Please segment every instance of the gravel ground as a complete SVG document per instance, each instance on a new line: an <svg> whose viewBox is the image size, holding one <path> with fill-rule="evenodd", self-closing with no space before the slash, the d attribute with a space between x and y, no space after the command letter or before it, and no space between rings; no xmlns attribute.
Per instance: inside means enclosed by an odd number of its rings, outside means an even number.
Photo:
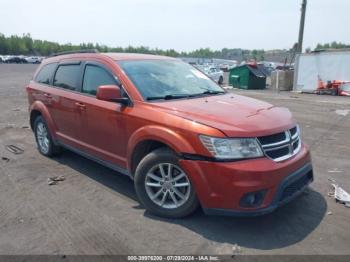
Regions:
<svg viewBox="0 0 350 262"><path fill-rule="evenodd" d="M232 90L233 93L238 93L268 101L274 104L289 107L301 125L304 141L311 146L315 175L315 180L310 189L295 201L266 216L251 218L211 217L205 216L201 210L189 218L178 220L162 219L152 216L141 207L137 201L132 182L126 177L71 152L65 152L62 156L51 159L41 156L36 149L32 132L28 127L27 100L24 87L31 77L36 67L32 65L10 65L0 64L0 158L0 240L0 254L193 254L232 254L232 248L238 244L241 254L350 254L350 210L327 196L330 185L328 178L332 177L350 193L350 139L350 99L343 97L320 96L285 92ZM54 186L48 186L47 178L63 174L67 179ZM11 153L4 147L11 144L23 148L25 153L17 155Z"/></svg>

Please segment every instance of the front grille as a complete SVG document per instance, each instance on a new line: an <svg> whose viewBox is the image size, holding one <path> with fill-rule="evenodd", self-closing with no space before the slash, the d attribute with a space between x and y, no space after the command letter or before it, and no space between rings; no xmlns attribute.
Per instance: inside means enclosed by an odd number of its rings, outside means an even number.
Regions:
<svg viewBox="0 0 350 262"><path fill-rule="evenodd" d="M289 154L289 148L287 147L283 147L281 148L276 149L269 151L267 151L266 154L267 155L271 158L273 159L277 159L284 156Z"/></svg>
<svg viewBox="0 0 350 262"><path fill-rule="evenodd" d="M298 131L298 129L296 125L295 127L291 128L290 131L291 135L294 136Z"/></svg>
<svg viewBox="0 0 350 262"><path fill-rule="evenodd" d="M309 172L309 173L305 175L288 185L283 191L280 197L280 200L281 202L291 197L310 183L313 179L312 171Z"/></svg>
<svg viewBox="0 0 350 262"><path fill-rule="evenodd" d="M285 140L286 139L286 135L285 132L281 132L283 133L279 133L267 136L260 137L259 140L261 144L270 144Z"/></svg>
<svg viewBox="0 0 350 262"><path fill-rule="evenodd" d="M267 156L277 162L285 160L293 156L299 152L301 147L299 126L295 126L289 130L275 134L266 136L258 137L258 139L266 156Z"/></svg>

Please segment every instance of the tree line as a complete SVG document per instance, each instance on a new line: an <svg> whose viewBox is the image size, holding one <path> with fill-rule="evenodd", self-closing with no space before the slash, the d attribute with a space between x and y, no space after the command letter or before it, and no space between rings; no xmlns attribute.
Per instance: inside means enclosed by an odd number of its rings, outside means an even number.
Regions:
<svg viewBox="0 0 350 262"><path fill-rule="evenodd" d="M287 50L274 50L266 51L262 49L251 50L236 48L231 49L227 48L224 48L220 50L212 50L209 48L202 48L187 52L179 52L173 49L166 49L150 48L146 46L132 47L134 46L122 47L110 47L96 43L83 43L76 45L69 43L64 44L43 40L32 39L31 34L23 34L22 36L14 35L7 37L5 35L0 33L0 55L29 55L46 56L65 51L69 51L91 49L96 49L101 52L115 52L138 53L155 54L176 57L187 57L210 58L216 58L238 60L240 61L252 59L259 60L264 60L272 55L279 55L283 57L293 52L293 49ZM318 44L314 50L334 48L336 49L343 48L350 48L350 46L339 42L331 42L333 43ZM307 52L311 52L311 48L307 48Z"/></svg>
<svg viewBox="0 0 350 262"><path fill-rule="evenodd" d="M350 48L350 45L339 42L334 41L330 43L321 44L317 44L316 49L316 50L325 49L339 49Z"/></svg>
<svg viewBox="0 0 350 262"><path fill-rule="evenodd" d="M157 48L150 48L146 46L132 47L134 46L122 47L110 47L105 45L101 45L97 43L82 43L78 45L70 44L72 43L61 44L54 42L43 40L32 39L31 34L23 34L22 36L14 35L7 37L4 34L0 33L0 55L29 55L46 56L65 51L69 51L91 49L96 49L101 52L115 52L138 53L155 54L176 57L187 57L210 58L235 59L240 58L239 60L249 59L254 58L258 60L263 60L265 51L263 50L246 50L237 48L233 49L224 48L221 50L212 50L209 48L202 48L187 52L179 52L173 49L167 49L165 50Z"/></svg>

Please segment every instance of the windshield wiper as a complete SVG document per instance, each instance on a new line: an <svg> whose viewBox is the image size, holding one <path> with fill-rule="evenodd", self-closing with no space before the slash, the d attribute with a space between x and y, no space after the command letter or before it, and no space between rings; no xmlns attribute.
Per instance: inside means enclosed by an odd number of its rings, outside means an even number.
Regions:
<svg viewBox="0 0 350 262"><path fill-rule="evenodd" d="M219 91L211 90L207 90L201 93L202 94L222 94L226 92L222 91Z"/></svg>
<svg viewBox="0 0 350 262"><path fill-rule="evenodd" d="M209 94L211 95L220 94L226 93L223 91L207 90L201 93L191 94L170 94L163 96L155 96L147 97L147 100L167 100L176 99L187 98L196 97Z"/></svg>
<svg viewBox="0 0 350 262"><path fill-rule="evenodd" d="M186 98L190 97L190 95L184 94L168 94L170 95L160 96L155 96L147 97L147 100L166 100L177 99Z"/></svg>
<svg viewBox="0 0 350 262"><path fill-rule="evenodd" d="M204 91L205 92L190 95L190 97L193 97L205 95L210 94L208 95L223 94L226 92L222 91L208 90Z"/></svg>

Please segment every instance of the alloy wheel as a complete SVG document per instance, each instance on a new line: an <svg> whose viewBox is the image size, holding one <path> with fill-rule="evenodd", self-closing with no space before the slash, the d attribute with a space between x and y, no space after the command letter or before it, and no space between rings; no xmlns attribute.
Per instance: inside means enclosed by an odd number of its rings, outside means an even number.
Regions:
<svg viewBox="0 0 350 262"><path fill-rule="evenodd" d="M157 205L163 208L174 209L184 205L189 198L191 191L191 185L189 180L186 174L179 166L169 163L161 163L154 166L150 169L146 175L145 182L145 186L148 197Z"/></svg>
<svg viewBox="0 0 350 262"><path fill-rule="evenodd" d="M50 146L50 142L48 134L48 131L46 126L43 122L39 122L37 126L36 133L38 144L39 148L42 153L47 154L49 151Z"/></svg>

